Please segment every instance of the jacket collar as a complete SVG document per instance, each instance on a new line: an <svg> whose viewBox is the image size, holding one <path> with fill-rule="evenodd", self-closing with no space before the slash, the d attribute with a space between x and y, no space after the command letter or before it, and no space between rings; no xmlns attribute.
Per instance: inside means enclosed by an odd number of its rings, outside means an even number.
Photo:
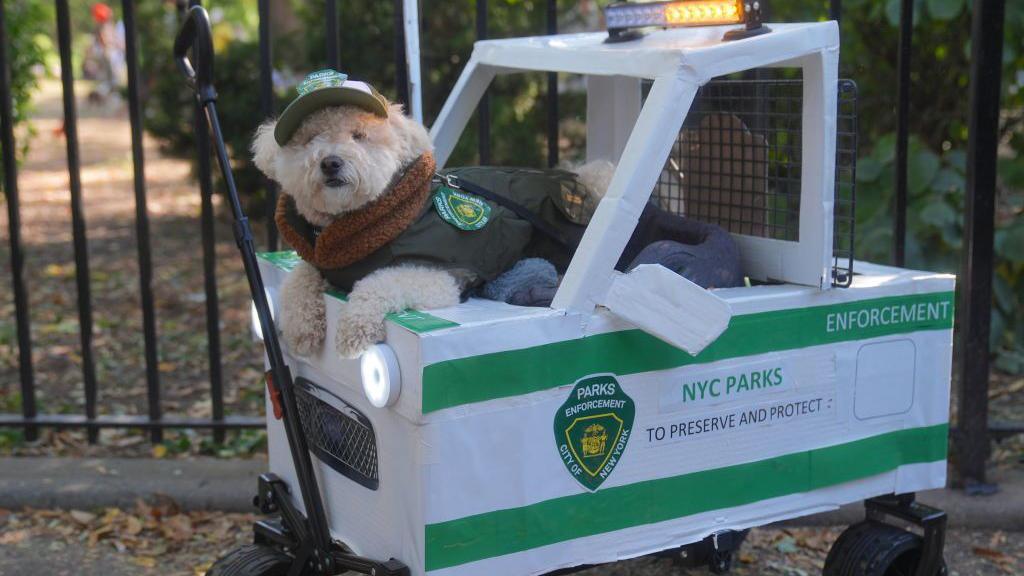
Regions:
<svg viewBox="0 0 1024 576"><path fill-rule="evenodd" d="M339 216L320 231L307 221L297 212L293 198L286 194L281 194L276 208L275 219L281 235L297 252L302 258L319 269L338 269L358 262L398 237L421 215L430 195L431 181L434 175L435 160L428 151L415 160L386 192L374 201L359 209Z"/></svg>

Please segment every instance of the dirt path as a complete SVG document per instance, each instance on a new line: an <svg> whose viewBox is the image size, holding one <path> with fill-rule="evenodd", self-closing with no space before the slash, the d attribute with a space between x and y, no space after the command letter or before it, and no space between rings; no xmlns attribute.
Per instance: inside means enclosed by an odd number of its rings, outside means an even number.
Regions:
<svg viewBox="0 0 1024 576"><path fill-rule="evenodd" d="M81 173L91 273L100 413L110 414L143 414L147 412L130 130L125 104L92 105L80 102ZM26 253L26 275L32 318L33 358L40 413L85 413L67 170L59 84L46 82L38 100L29 153L19 171L23 239ZM187 162L163 156L154 140L145 139L145 166L154 268L154 283L164 412L197 417L210 415L207 347L199 220L200 198ZM219 221L216 245L226 403L230 412L256 414L262 407L258 348L249 341L248 295L227 222ZM0 222L0 329L0 412L18 409L18 367L5 214ZM116 452L120 446L130 450L145 439L137 430L104 432L103 443ZM83 451L79 432L48 433L42 445L73 452ZM171 446L191 445L195 434L188 433Z"/></svg>

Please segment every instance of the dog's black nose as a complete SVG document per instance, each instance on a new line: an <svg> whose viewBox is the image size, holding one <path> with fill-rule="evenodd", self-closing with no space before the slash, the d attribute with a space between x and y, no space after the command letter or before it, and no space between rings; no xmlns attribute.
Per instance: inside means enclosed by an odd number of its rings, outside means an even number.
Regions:
<svg viewBox="0 0 1024 576"><path fill-rule="evenodd" d="M324 175L329 176L336 176L341 170L345 162L338 156L333 155L324 158L321 162L320 167Z"/></svg>

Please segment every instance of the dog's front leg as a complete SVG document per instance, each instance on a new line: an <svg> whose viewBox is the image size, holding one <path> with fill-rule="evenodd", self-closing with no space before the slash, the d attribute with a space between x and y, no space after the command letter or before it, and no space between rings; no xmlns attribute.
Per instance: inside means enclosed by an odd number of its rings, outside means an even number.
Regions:
<svg viewBox="0 0 1024 576"><path fill-rule="evenodd" d="M321 348L325 338L327 321L323 293L326 287L326 282L316 268L305 262L300 262L287 277L281 289L281 316L280 323L282 335L291 352L304 356L310 356Z"/></svg>
<svg viewBox="0 0 1024 576"><path fill-rule="evenodd" d="M347 302L341 308L336 344L337 351L343 357L356 358L371 346L385 339L385 315L394 312L400 312L408 308L428 309L452 306L459 302L460 289L457 280L447 271L418 266L402 266L393 268L385 268L367 276L355 284Z"/></svg>

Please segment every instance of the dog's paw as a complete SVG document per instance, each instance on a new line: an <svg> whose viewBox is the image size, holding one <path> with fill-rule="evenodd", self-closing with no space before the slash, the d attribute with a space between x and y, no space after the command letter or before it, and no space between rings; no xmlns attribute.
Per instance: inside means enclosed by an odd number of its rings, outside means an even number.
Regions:
<svg viewBox="0 0 1024 576"><path fill-rule="evenodd" d="M373 345L384 340L386 336L384 318L371 315L360 315L356 309L349 303L342 306L335 345L337 351L343 358L357 358Z"/></svg>
<svg viewBox="0 0 1024 576"><path fill-rule="evenodd" d="M293 316L285 315L281 324L281 334L288 347L289 351L297 355L307 357L312 356L319 352L324 342L326 334L326 327L324 322L304 322Z"/></svg>
<svg viewBox="0 0 1024 576"><path fill-rule="evenodd" d="M326 308L322 293L325 283L318 270L303 261L287 277L281 289L280 304L280 332L291 353L303 356L310 356L318 353L322 347L326 334Z"/></svg>

